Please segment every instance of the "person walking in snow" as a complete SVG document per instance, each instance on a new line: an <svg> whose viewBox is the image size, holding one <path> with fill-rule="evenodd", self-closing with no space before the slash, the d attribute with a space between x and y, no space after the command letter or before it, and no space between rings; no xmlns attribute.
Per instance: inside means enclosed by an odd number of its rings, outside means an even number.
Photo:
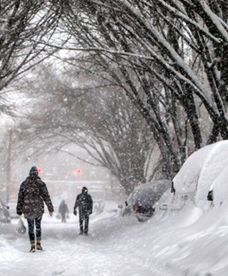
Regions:
<svg viewBox="0 0 228 276"><path fill-rule="evenodd" d="M69 210L67 204L66 205L65 200L62 200L59 206L59 208L58 212L61 216L61 220L64 224L66 221L66 217L69 213Z"/></svg>
<svg viewBox="0 0 228 276"><path fill-rule="evenodd" d="M175 195L176 191L173 180L171 183L171 191L169 191Z"/></svg>
<svg viewBox="0 0 228 276"><path fill-rule="evenodd" d="M89 222L89 215L93 214L92 213L93 207L93 202L92 197L88 194L88 190L85 186L84 188L83 186L82 191L79 195L77 195L73 211L74 215L77 215L77 207L79 210L79 220L80 234L84 234L86 235L88 234Z"/></svg>
<svg viewBox="0 0 228 276"><path fill-rule="evenodd" d="M214 195L213 188L212 186L208 192L207 196L207 200L212 203L209 205L212 207L214 207Z"/></svg>
<svg viewBox="0 0 228 276"><path fill-rule="evenodd" d="M29 175L24 182L20 185L16 210L18 215L21 216L23 213L28 222L29 236L31 247L30 252L35 252L35 250L42 250L41 241L41 224L42 216L44 212L44 201L47 206L50 216L52 216L54 210L46 184L44 183L38 175L38 171L37 167L33 166L30 170ZM34 230L34 226L36 226L36 236Z"/></svg>

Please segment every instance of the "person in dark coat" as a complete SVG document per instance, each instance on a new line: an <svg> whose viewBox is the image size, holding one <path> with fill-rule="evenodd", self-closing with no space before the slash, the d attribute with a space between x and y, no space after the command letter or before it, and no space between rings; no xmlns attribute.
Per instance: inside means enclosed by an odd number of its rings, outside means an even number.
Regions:
<svg viewBox="0 0 228 276"><path fill-rule="evenodd" d="M42 216L44 212L44 201L48 209L50 216L52 216L54 209L51 201L50 196L45 183L41 179L38 175L38 170L34 165L30 171L28 176L25 181L21 184L18 196L16 211L19 216L23 214L26 219L28 223L29 235L31 246L31 252L35 252L35 250L42 250L41 241L41 224ZM36 238L35 240L34 225L36 226Z"/></svg>
<svg viewBox="0 0 228 276"><path fill-rule="evenodd" d="M171 183L171 194L172 192L175 196L176 191L173 180Z"/></svg>
<svg viewBox="0 0 228 276"><path fill-rule="evenodd" d="M59 206L59 208L58 212L61 216L61 220L62 222L66 222L66 215L70 214L69 213L69 210L67 204L66 205L65 200L62 200Z"/></svg>
<svg viewBox="0 0 228 276"><path fill-rule="evenodd" d="M89 215L93 214L92 213L93 207L93 202L92 197L88 194L88 190L85 186L84 188L83 186L82 191L79 195L77 195L74 207L74 212L73 210L74 215L77 215L77 208L79 208L79 218L80 234L84 234L86 235L88 234L89 220Z"/></svg>

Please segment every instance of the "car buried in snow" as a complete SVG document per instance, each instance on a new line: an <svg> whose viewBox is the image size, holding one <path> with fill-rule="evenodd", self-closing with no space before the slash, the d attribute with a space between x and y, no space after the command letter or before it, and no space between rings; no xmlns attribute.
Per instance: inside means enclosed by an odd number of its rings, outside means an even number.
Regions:
<svg viewBox="0 0 228 276"><path fill-rule="evenodd" d="M162 179L164 180L159 180L153 181L137 186L129 196L126 202L125 203L125 207L122 215L126 215L132 213L135 215L138 220L138 221L143 222L149 219L154 213L156 209L155 205L161 197L166 190L170 189L171 182L170 180Z"/></svg>

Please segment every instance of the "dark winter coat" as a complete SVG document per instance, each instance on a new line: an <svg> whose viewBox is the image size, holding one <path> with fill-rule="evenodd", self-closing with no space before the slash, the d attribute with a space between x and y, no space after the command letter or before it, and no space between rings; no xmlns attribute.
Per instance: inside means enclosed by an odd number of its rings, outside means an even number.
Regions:
<svg viewBox="0 0 228 276"><path fill-rule="evenodd" d="M63 215L70 212L69 211L67 204L65 202L61 202L59 208L58 212Z"/></svg>
<svg viewBox="0 0 228 276"><path fill-rule="evenodd" d="M214 200L213 191L214 190L210 190L208 193L207 198L208 201L213 201Z"/></svg>
<svg viewBox="0 0 228 276"><path fill-rule="evenodd" d="M75 210L76 210L78 206L79 209L79 215L82 216L86 216L92 214L93 206L93 201L91 196L87 193L82 193L78 195L75 202L74 209Z"/></svg>
<svg viewBox="0 0 228 276"><path fill-rule="evenodd" d="M17 207L16 207L18 216L19 215L24 214L25 218L30 218L32 219L41 217L44 212L44 201L47 206L49 212L53 212L54 210L50 197L50 196L45 183L38 176L34 177L29 176L25 181L21 184L18 196Z"/></svg>

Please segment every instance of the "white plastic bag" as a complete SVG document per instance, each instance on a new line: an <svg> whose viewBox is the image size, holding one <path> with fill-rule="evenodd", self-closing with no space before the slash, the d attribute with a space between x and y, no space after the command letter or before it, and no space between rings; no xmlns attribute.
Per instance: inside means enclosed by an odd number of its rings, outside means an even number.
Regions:
<svg viewBox="0 0 228 276"><path fill-rule="evenodd" d="M21 217L20 217L18 221L17 227L16 228L16 232L19 234L25 234L26 232L26 228L23 221Z"/></svg>

